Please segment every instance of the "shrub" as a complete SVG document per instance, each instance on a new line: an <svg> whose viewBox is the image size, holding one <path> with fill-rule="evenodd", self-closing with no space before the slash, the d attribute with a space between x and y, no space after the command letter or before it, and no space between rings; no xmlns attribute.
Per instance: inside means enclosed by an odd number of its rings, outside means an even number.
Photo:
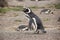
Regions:
<svg viewBox="0 0 60 40"><path fill-rule="evenodd" d="M60 9L60 3L58 4L54 4L56 9Z"/></svg>
<svg viewBox="0 0 60 40"><path fill-rule="evenodd" d="M7 8L0 8L0 13L5 13L10 10Z"/></svg>
<svg viewBox="0 0 60 40"><path fill-rule="evenodd" d="M38 9L40 7L34 6L29 7L32 9Z"/></svg>
<svg viewBox="0 0 60 40"><path fill-rule="evenodd" d="M15 20L15 22L22 22L22 20Z"/></svg>
<svg viewBox="0 0 60 40"><path fill-rule="evenodd" d="M16 11L22 11L23 7L24 6L16 6L18 7L7 8L9 7L4 8L0 8L0 13L6 13L6 12L11 10Z"/></svg>

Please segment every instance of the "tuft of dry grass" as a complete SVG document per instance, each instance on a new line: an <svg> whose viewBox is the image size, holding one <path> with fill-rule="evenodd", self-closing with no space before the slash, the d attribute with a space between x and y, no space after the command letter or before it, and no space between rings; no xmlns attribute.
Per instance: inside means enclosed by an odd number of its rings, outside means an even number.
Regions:
<svg viewBox="0 0 60 40"><path fill-rule="evenodd" d="M42 21L47 21L51 20L47 18Z"/></svg>
<svg viewBox="0 0 60 40"><path fill-rule="evenodd" d="M16 14L15 12L13 16L15 17L18 16L17 12Z"/></svg>
<svg viewBox="0 0 60 40"><path fill-rule="evenodd" d="M22 20L15 20L15 22L22 22Z"/></svg>

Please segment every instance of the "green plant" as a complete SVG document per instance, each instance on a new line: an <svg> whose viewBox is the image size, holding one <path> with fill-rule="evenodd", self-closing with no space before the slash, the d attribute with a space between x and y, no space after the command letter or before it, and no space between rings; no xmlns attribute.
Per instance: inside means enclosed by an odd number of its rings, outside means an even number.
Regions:
<svg viewBox="0 0 60 40"><path fill-rule="evenodd" d="M33 6L29 8L33 9L38 9L40 7L35 6Z"/></svg>
<svg viewBox="0 0 60 40"><path fill-rule="evenodd" d="M16 6L18 7L7 8L9 7L4 8L0 8L0 13L6 13L6 12L11 10L16 11L22 11L23 7L24 6Z"/></svg>
<svg viewBox="0 0 60 40"><path fill-rule="evenodd" d="M23 22L20 20L15 20L15 22Z"/></svg>
<svg viewBox="0 0 60 40"><path fill-rule="evenodd" d="M0 13L5 13L10 10L7 8L0 8Z"/></svg>
<svg viewBox="0 0 60 40"><path fill-rule="evenodd" d="M7 8L0 8L0 16L4 16L2 15L6 14L7 10L8 11L10 10Z"/></svg>
<svg viewBox="0 0 60 40"><path fill-rule="evenodd" d="M48 4L46 5L47 7L48 8L55 8L54 4L50 3L52 4Z"/></svg>
<svg viewBox="0 0 60 40"><path fill-rule="evenodd" d="M43 5L42 7L38 7L41 8L45 8Z"/></svg>
<svg viewBox="0 0 60 40"><path fill-rule="evenodd" d="M21 7L13 7L15 8L10 8L10 10L17 11L22 11L23 8Z"/></svg>
<svg viewBox="0 0 60 40"><path fill-rule="evenodd" d="M9 8L10 10L17 11L22 11L23 7L24 6L17 6L15 7Z"/></svg>
<svg viewBox="0 0 60 40"><path fill-rule="evenodd" d="M47 18L45 19L44 20L44 21L48 21L50 19Z"/></svg>
<svg viewBox="0 0 60 40"><path fill-rule="evenodd" d="M56 9L60 9L60 3L58 4L54 4L54 5Z"/></svg>

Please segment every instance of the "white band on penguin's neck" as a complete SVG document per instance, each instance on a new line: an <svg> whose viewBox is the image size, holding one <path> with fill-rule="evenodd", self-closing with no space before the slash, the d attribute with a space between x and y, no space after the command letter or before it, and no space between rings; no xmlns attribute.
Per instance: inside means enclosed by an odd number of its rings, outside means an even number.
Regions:
<svg viewBox="0 0 60 40"><path fill-rule="evenodd" d="M29 11L25 13L30 13L32 11L28 8Z"/></svg>

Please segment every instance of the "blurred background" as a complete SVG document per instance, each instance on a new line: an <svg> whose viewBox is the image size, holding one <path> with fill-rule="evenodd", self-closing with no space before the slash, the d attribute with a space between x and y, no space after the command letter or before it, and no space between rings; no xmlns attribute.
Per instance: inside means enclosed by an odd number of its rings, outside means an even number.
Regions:
<svg viewBox="0 0 60 40"><path fill-rule="evenodd" d="M0 0L0 40L60 40L60 0ZM32 32L28 31L29 33L26 34L25 32L25 34L22 32L15 30L21 25L28 25L28 20L25 16L24 12L21 10L23 10L23 6L24 8L25 6L31 8L34 13L42 20L43 26L44 26L46 31L47 31L47 33L43 35L43 34L36 35L32 34L28 34ZM40 14L41 10L45 8L45 9L49 9L54 13L52 14Z"/></svg>
<svg viewBox="0 0 60 40"><path fill-rule="evenodd" d="M22 11L24 6L29 7L31 8L34 13L38 16L39 16L42 21L43 24L45 28L59 28L60 26L60 0L0 0L0 30L16 30L14 29L23 24L25 25L28 25L28 21L23 12L24 11ZM54 14L40 14L41 10L45 8L48 9L49 9L54 12L52 13Z"/></svg>

